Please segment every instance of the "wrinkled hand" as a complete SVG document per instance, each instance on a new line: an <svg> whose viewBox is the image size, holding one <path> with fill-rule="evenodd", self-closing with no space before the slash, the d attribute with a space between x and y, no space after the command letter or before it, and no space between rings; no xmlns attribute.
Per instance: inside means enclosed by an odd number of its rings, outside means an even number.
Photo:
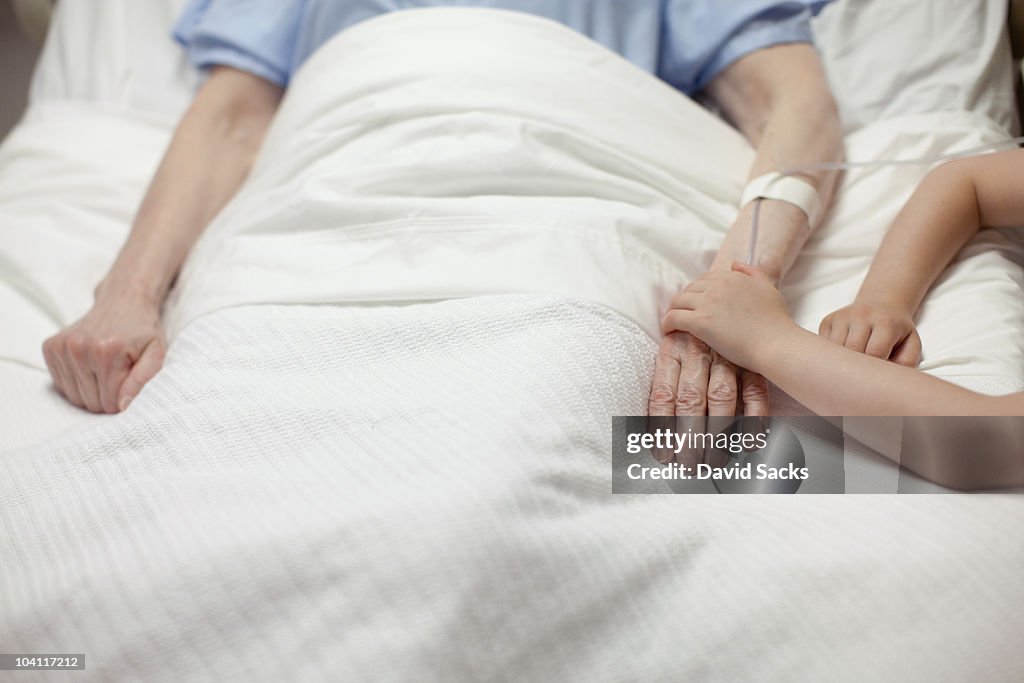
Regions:
<svg viewBox="0 0 1024 683"><path fill-rule="evenodd" d="M110 298L98 298L96 304L82 319L45 341L43 350L49 371L59 392L75 405L96 413L116 413L124 410L146 383L156 375L163 363L166 351L166 344L158 306L129 296Z"/></svg>
<svg viewBox="0 0 1024 683"><path fill-rule="evenodd" d="M674 332L688 332L699 338L734 363L757 370L761 367L760 353L767 344L781 338L788 329L796 326L789 315L784 299L770 279L761 270L735 262L731 272L710 272L688 286L672 299L672 308L663 319L661 330L667 334Z"/></svg>
<svg viewBox="0 0 1024 683"><path fill-rule="evenodd" d="M675 429L681 433L691 428L695 433L717 433L725 429L739 411L751 416L767 416L769 412L768 383L761 375L745 370L740 370L693 335L679 332L671 332L665 336L659 348L649 404L649 415L653 417L678 417ZM687 449L677 455L670 452L659 452L653 455L662 462L676 461L690 468L705 460L705 453Z"/></svg>
<svg viewBox="0 0 1024 683"><path fill-rule="evenodd" d="M911 314L893 307L865 302L857 302L836 311L824 318L820 326L819 335L837 344L867 355L886 360L890 359L899 364L915 368L921 360L922 343Z"/></svg>

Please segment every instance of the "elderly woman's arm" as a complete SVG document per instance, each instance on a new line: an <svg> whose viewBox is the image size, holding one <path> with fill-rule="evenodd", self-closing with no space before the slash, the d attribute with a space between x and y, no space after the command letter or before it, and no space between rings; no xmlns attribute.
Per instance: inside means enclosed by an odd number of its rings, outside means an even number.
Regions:
<svg viewBox="0 0 1024 683"><path fill-rule="evenodd" d="M203 230L239 188L248 173L283 94L281 88L239 70L223 67L214 69L181 122L137 214L129 236L108 274L96 288L94 306L85 316L44 343L44 354L56 387L71 403L94 412L114 413L123 410L162 366L166 345L160 318L161 307L185 258Z"/></svg>
<svg viewBox="0 0 1024 683"><path fill-rule="evenodd" d="M822 162L841 161L844 155L842 133L837 109L815 48L807 44L774 46L754 53L736 62L708 87L708 93L721 107L726 116L742 131L758 152L748 177L754 178L764 174ZM759 235L754 264L778 282L789 270L809 236L818 225L810 225L804 212L792 204L776 200L762 200L761 220L766 228ZM728 270L733 260L746 260L750 243L753 204L743 208L712 265L712 270ZM834 170L795 174L817 188L822 207L831 202L838 175Z"/></svg>
<svg viewBox="0 0 1024 683"><path fill-rule="evenodd" d="M843 154L842 133L836 106L816 51L810 44L786 44L759 50L735 62L710 84L707 92L719 105L727 117L742 131L758 151L749 177L817 162L841 160ZM738 369L689 334L675 333L666 336L660 348L649 408L652 415L732 415L741 409L754 416L768 413L767 384L761 375ZM800 208L779 200L763 200L761 211L761 228L754 262L778 282L795 260L814 227ZM733 260L746 260L751 238L752 205L743 209L728 233L711 270L725 270ZM799 175L818 189L821 205L828 207L838 175L828 171Z"/></svg>

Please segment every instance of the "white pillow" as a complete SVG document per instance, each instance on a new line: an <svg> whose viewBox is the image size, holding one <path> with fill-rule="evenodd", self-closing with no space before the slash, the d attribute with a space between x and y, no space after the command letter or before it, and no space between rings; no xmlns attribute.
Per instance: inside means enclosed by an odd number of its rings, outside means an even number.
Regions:
<svg viewBox="0 0 1024 683"><path fill-rule="evenodd" d="M902 115L971 110L985 115L1007 132L1015 132L1018 126L1013 86L1014 72L1008 37L1006 0L966 0L931 2L916 0L840 0L827 6L813 23L817 42L848 132L873 122Z"/></svg>
<svg viewBox="0 0 1024 683"><path fill-rule="evenodd" d="M63 0L57 5L48 36L35 73L30 94L31 104L57 100L83 100L113 105L156 114L173 124L178 120L192 97L199 76L185 61L183 52L171 36L171 27L187 0Z"/></svg>

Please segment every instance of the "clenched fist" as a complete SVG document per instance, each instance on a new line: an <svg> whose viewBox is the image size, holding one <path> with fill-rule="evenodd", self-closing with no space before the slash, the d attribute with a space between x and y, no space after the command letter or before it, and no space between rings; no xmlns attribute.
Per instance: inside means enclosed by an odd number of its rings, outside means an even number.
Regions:
<svg viewBox="0 0 1024 683"><path fill-rule="evenodd" d="M115 413L125 410L146 383L155 376L162 366L166 351L166 343L158 305L134 295L121 295L110 297L98 297L94 306L83 318L44 342L43 350L47 365L56 387L72 404L96 413Z"/></svg>
<svg viewBox="0 0 1024 683"><path fill-rule="evenodd" d="M893 307L862 302L858 302L834 312L823 319L819 331L820 335L852 350L885 360L890 360L909 367L916 367L921 360L922 342L914 323L912 313Z"/></svg>

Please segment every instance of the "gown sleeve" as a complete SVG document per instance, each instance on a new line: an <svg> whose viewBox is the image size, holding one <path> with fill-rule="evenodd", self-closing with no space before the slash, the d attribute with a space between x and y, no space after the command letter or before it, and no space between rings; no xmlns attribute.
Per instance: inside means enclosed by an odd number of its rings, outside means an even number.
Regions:
<svg viewBox="0 0 1024 683"><path fill-rule="evenodd" d="M281 87L286 87L296 67L296 45L306 0L190 0L176 24L173 33L175 40L183 46L190 62L202 71L215 66L228 66L248 72Z"/></svg>
<svg viewBox="0 0 1024 683"><path fill-rule="evenodd" d="M823 0L677 0L666 0L661 57L659 61L659 76L687 94L694 94L702 90L725 69L739 59L755 51L775 45L789 43L814 43L810 21L830 0Z"/></svg>

